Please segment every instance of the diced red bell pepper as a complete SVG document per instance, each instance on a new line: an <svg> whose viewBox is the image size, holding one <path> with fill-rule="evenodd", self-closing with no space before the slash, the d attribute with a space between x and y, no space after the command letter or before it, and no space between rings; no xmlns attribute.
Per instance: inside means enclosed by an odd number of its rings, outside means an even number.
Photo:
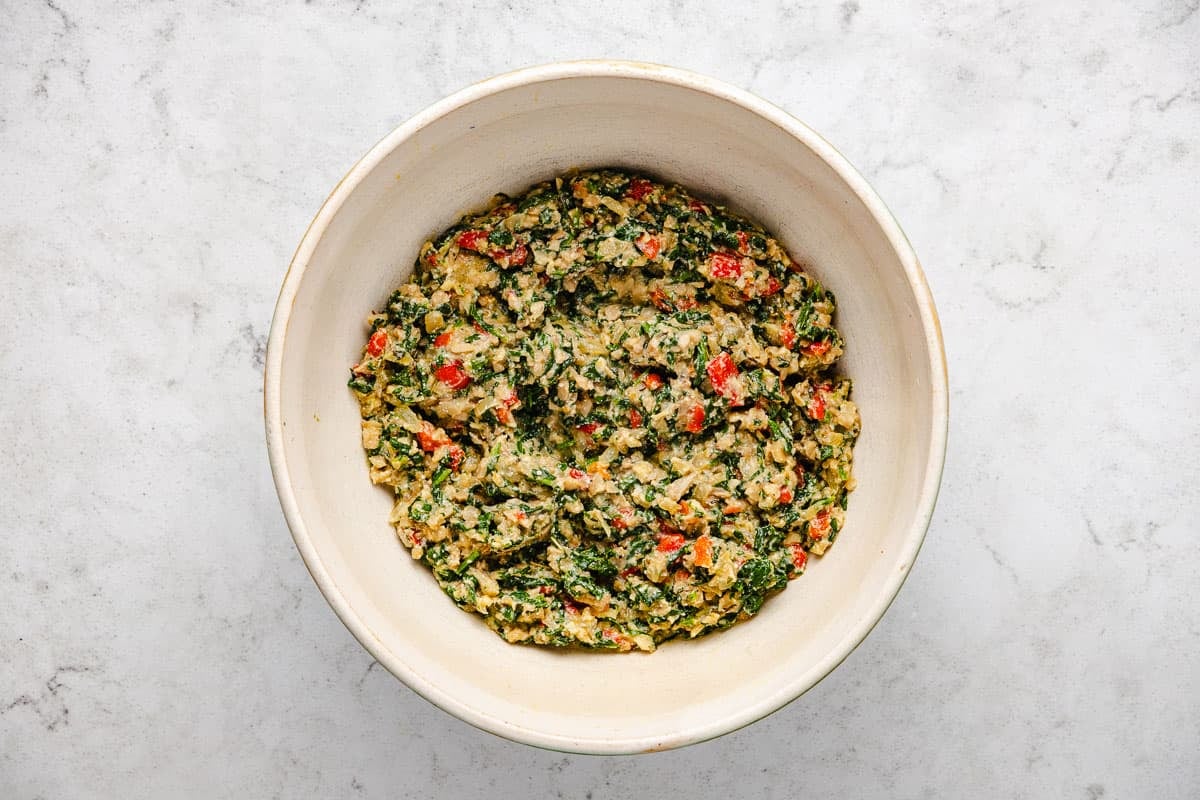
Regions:
<svg viewBox="0 0 1200 800"><path fill-rule="evenodd" d="M781 327L781 343L790 350L795 345L796 339L796 332L793 323L787 319Z"/></svg>
<svg viewBox="0 0 1200 800"><path fill-rule="evenodd" d="M584 471L574 467L568 468L568 475L572 478L576 480L581 480L586 479L587 475Z"/></svg>
<svg viewBox="0 0 1200 800"><path fill-rule="evenodd" d="M735 234L739 244L738 249L740 253L748 253L749 235L744 231L738 230Z"/></svg>
<svg viewBox="0 0 1200 800"><path fill-rule="evenodd" d="M601 426L599 422L589 422L577 426L577 430L583 433L590 435L594 434Z"/></svg>
<svg viewBox="0 0 1200 800"><path fill-rule="evenodd" d="M797 542L790 545L791 553L791 559L793 564L797 570L804 570L807 564L808 556L801 543Z"/></svg>
<svg viewBox="0 0 1200 800"><path fill-rule="evenodd" d="M454 390L461 390L471 383L471 378L464 369L460 360L455 360L446 363L434 369L434 377Z"/></svg>
<svg viewBox="0 0 1200 800"><path fill-rule="evenodd" d="M656 287L650 290L649 296L653 304L662 311L671 311L672 307L664 290L660 287Z"/></svg>
<svg viewBox="0 0 1200 800"><path fill-rule="evenodd" d="M626 193L637 202L641 201L649 194L653 191L653 186L649 181L642 178L634 178L630 183Z"/></svg>
<svg viewBox="0 0 1200 800"><path fill-rule="evenodd" d="M766 289L763 292L761 296L766 297L771 296L779 292L783 285L773 276L769 276Z"/></svg>
<svg viewBox="0 0 1200 800"><path fill-rule="evenodd" d="M528 259L529 253L528 247L524 244L520 244L509 250L498 249L488 253L489 257L505 266L517 266L525 264Z"/></svg>
<svg viewBox="0 0 1200 800"><path fill-rule="evenodd" d="M707 363L706 371L716 392L734 404L741 400L740 390L733 381L739 374L738 368L728 352L723 351Z"/></svg>
<svg viewBox="0 0 1200 800"><path fill-rule="evenodd" d="M655 391L661 388L664 384L664 379L657 373L652 371L646 373L643 377L643 382L647 389Z"/></svg>
<svg viewBox="0 0 1200 800"><path fill-rule="evenodd" d="M826 403L823 390L817 387L814 391L808 409L808 413L811 418L818 421L822 421L826 414Z"/></svg>
<svg viewBox="0 0 1200 800"><path fill-rule="evenodd" d="M710 259L710 272L713 277L722 279L739 277L742 272L742 265L740 259L730 253L718 252L712 255Z"/></svg>
<svg viewBox="0 0 1200 800"><path fill-rule="evenodd" d="M449 344L451 336L449 332L444 332L436 337L434 340L434 345L438 347L445 347Z"/></svg>
<svg viewBox="0 0 1200 800"><path fill-rule="evenodd" d="M697 405L691 408L686 414L686 418L685 429L689 432L694 433L698 433L702 431L704 424L705 416L704 407Z"/></svg>
<svg viewBox="0 0 1200 800"><path fill-rule="evenodd" d="M630 409L629 418L630 427L634 429L640 428L643 422L643 418L640 412L636 409Z"/></svg>
<svg viewBox="0 0 1200 800"><path fill-rule="evenodd" d="M618 509L617 515L611 521L612 526L619 530L624 530L628 529L633 518L633 509L630 507L622 507Z"/></svg>
<svg viewBox="0 0 1200 800"><path fill-rule="evenodd" d="M809 536L815 539L822 539L828 535L830 526L830 513L828 509L822 509L809 523L808 532Z"/></svg>
<svg viewBox="0 0 1200 800"><path fill-rule="evenodd" d="M449 444L449 440L436 435L433 431L432 425L427 428L417 432L415 435L422 450L426 452L433 452L442 445Z"/></svg>
<svg viewBox="0 0 1200 800"><path fill-rule="evenodd" d="M708 207L703 203L694 199L690 199L688 205L689 209L695 212L707 214L708 212Z"/></svg>
<svg viewBox="0 0 1200 800"><path fill-rule="evenodd" d="M643 233L635 242L636 247L649 259L653 259L657 257L660 251L660 243L658 238L648 233Z"/></svg>
<svg viewBox="0 0 1200 800"><path fill-rule="evenodd" d="M693 548L694 560L694 565L702 567L711 567L713 563L712 560L712 542L709 536L703 535L696 540Z"/></svg>
<svg viewBox="0 0 1200 800"><path fill-rule="evenodd" d="M831 343L826 340L817 340L805 346L804 350L807 354L815 356L821 356L828 352L831 347Z"/></svg>
<svg viewBox="0 0 1200 800"><path fill-rule="evenodd" d="M457 471L459 468L464 457L464 451L457 445L451 445L448 452L448 458L451 469Z"/></svg>
<svg viewBox="0 0 1200 800"><path fill-rule="evenodd" d="M488 232L480 230L469 230L460 233L456 239L457 245L461 248L479 252L483 251L487 244Z"/></svg>
<svg viewBox="0 0 1200 800"><path fill-rule="evenodd" d="M509 425L513 422L513 416L508 407L502 405L495 409L495 414L500 424Z"/></svg>
<svg viewBox="0 0 1200 800"><path fill-rule="evenodd" d="M781 488L779 495L779 503L784 505L792 503L794 498L793 493L790 487L785 486Z"/></svg>
<svg viewBox="0 0 1200 800"><path fill-rule="evenodd" d="M377 357L382 354L386 347L388 340L388 336L385 330L378 330L369 339L366 350L370 356Z"/></svg>
<svg viewBox="0 0 1200 800"><path fill-rule="evenodd" d="M676 533L660 533L657 540L657 550L661 552L674 552L680 549L684 544L686 540L682 534Z"/></svg>

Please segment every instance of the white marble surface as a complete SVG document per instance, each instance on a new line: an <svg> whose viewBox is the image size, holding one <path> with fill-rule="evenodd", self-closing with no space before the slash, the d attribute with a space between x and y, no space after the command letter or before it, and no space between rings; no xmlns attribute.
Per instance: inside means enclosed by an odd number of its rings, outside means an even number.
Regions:
<svg viewBox="0 0 1200 800"><path fill-rule="evenodd" d="M0 486L0 798L175 797L940 797L1185 798L1200 794L1200 367L1200 18L1196 2L786 3L570 3L494 2L417 4L200 2L183 5L0 2ZM773 100L820 130L870 178L906 228L925 264L944 322L953 395L950 445L941 501L922 554L892 610L865 643L813 692L763 722L713 742L657 756L602 759L542 752L484 735L427 704L377 667L333 616L296 555L273 493L263 442L260 386L264 339L278 286L295 244L329 189L370 144L417 110L466 83L518 66L587 55L669 62L724 78Z"/></svg>

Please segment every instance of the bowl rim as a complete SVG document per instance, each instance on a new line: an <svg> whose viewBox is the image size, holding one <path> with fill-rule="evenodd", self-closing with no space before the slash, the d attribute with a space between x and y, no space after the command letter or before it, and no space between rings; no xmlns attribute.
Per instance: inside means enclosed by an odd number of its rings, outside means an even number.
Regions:
<svg viewBox="0 0 1200 800"><path fill-rule="evenodd" d="M270 327L264 373L264 419L269 462L283 513L297 548L311 576L339 619L361 644L382 665L425 700L476 727L509 740L558 751L595 754L624 754L665 750L705 741L744 727L786 706L826 677L867 637L895 599L922 545L937 500L944 464L949 421L947 365L940 323L928 283L913 248L894 217L860 173L834 147L812 129L774 104L723 81L666 65L601 59L554 62L504 73L467 86L425 108L390 132L357 161L335 186L304 233L285 274ZM761 117L802 142L833 169L863 203L896 252L918 306L931 377L932 417L927 466L922 481L916 516L897 552L901 565L879 591L876 601L830 652L815 665L758 702L731 714L660 737L616 737L582 738L527 728L518 721L502 719L462 702L404 664L361 619L331 577L311 539L294 493L285 453L281 398L282 360L293 307L312 254L332 220L359 184L392 150L429 124L464 106L488 96L522 86L571 78L632 78L663 83L718 97Z"/></svg>

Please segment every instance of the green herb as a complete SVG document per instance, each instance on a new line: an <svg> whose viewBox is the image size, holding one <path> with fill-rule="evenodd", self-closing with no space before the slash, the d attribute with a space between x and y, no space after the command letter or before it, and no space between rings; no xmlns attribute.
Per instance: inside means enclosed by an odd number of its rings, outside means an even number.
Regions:
<svg viewBox="0 0 1200 800"><path fill-rule="evenodd" d="M501 247L508 247L512 245L514 240L513 234L509 231L501 227L497 227L491 231L488 237L489 244Z"/></svg>

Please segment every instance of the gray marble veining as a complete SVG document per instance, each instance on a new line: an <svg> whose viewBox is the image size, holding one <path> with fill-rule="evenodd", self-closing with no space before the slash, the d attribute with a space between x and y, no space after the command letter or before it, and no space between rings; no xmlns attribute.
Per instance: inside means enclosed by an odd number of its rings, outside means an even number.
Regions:
<svg viewBox="0 0 1200 800"><path fill-rule="evenodd" d="M765 3L457 3L201 2L179 6L51 0L7 3L0 14L0 480L0 797L107 797L863 797L1182 798L1200 795L1200 468L1200 224L1200 15L1196 1L1118 3L921 2ZM847 662L802 699L764 721L716 741L657 756L602 759L541 752L484 735L428 705L372 663L325 606L293 548L274 497L262 442L261 381L264 341L278 285L295 244L328 190L369 145L420 108L469 82L518 66L591 55L665 62L721 77L774 101L821 131L867 175L902 222L923 261L944 321L953 396L950 447L940 504L920 559L889 615Z"/></svg>

